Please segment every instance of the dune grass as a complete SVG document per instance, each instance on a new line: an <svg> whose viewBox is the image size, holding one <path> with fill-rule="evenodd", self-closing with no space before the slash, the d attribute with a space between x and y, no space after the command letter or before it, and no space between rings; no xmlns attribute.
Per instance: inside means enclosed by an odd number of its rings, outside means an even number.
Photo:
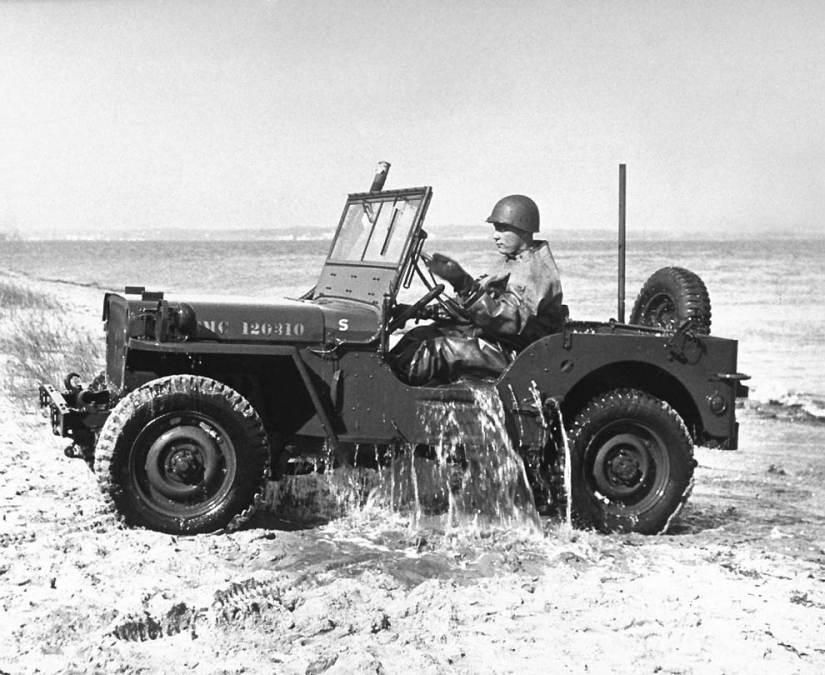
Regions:
<svg viewBox="0 0 825 675"><path fill-rule="evenodd" d="M44 382L62 386L62 380L68 372L76 372L87 382L104 368L104 343L102 335L95 335L54 296L33 290L21 284L0 279L0 376L4 392L15 405L31 410L37 407L38 384Z"/></svg>
<svg viewBox="0 0 825 675"><path fill-rule="evenodd" d="M0 312L7 312L11 310L20 309L28 310L35 309L49 310L59 308L60 304L56 298L50 294L40 293L32 290L22 285L12 282L6 280L0 279Z"/></svg>

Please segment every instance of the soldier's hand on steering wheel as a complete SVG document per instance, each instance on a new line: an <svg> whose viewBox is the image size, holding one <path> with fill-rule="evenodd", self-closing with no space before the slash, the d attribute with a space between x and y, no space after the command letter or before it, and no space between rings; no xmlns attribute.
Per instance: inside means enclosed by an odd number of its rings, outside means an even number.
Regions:
<svg viewBox="0 0 825 675"><path fill-rule="evenodd" d="M439 253L433 253L432 255L422 254L423 260L432 274L446 281L451 284L456 292L460 292L472 283L472 278L464 270L461 265L447 256Z"/></svg>

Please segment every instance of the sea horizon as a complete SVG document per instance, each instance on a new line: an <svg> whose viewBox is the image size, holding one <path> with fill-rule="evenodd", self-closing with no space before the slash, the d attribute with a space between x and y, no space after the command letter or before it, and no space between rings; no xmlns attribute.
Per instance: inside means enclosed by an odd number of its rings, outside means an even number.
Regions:
<svg viewBox="0 0 825 675"><path fill-rule="evenodd" d="M0 232L0 243L18 241L26 242L49 241L267 241L331 241L335 230L335 225L328 227L302 227L219 229L211 228L153 228L137 231L112 229L104 231L64 230L57 229L26 233L16 231ZM750 231L730 229L702 229L691 231L668 231L650 228L635 229L630 225L626 231L627 241L728 241L775 240L818 241L825 240L825 232L812 229L755 229ZM566 241L585 240L589 241L618 239L617 228L560 228L546 227L539 237L553 240ZM472 224L424 227L429 234L442 240L473 241L490 238L489 224Z"/></svg>

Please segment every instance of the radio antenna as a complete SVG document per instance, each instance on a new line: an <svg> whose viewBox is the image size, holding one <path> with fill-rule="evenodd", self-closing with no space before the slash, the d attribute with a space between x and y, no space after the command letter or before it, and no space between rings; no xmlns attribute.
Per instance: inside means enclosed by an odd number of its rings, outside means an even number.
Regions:
<svg viewBox="0 0 825 675"><path fill-rule="evenodd" d="M625 267L626 249L626 164L619 164L619 213L618 250L618 319L619 323L625 323L625 279L626 271Z"/></svg>

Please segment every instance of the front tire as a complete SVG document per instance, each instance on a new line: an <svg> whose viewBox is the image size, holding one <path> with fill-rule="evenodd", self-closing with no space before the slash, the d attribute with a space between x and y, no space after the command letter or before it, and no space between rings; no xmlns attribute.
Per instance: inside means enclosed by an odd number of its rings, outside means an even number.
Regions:
<svg viewBox="0 0 825 675"><path fill-rule="evenodd" d="M611 391L595 398L575 417L569 436L572 476L572 502L574 519L578 527L595 528L604 532L635 532L645 534L661 533L666 530L690 494L695 464L691 439L682 419L668 404L640 391L628 389Z"/></svg>
<svg viewBox="0 0 825 675"><path fill-rule="evenodd" d="M209 378L187 375L174 375L149 382L124 397L110 414L102 430L95 454L95 470L105 501L126 524L174 534L191 534L237 528L251 516L265 489L268 471L269 443L261 419L248 401L230 387Z"/></svg>

